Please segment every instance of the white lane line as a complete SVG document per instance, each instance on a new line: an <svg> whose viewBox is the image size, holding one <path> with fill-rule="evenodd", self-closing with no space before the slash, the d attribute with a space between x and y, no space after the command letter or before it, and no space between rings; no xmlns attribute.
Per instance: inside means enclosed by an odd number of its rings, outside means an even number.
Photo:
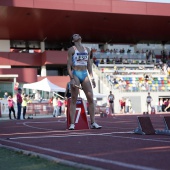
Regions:
<svg viewBox="0 0 170 170"><path fill-rule="evenodd" d="M45 130L53 130L55 129L41 128L35 126L29 125L27 124L45 124L49 123L47 124L52 123L56 123L60 122L61 123L65 123L66 121L65 120L61 121L62 120L58 121L60 120L56 121L52 121L42 122L29 122L15 123L18 124L22 124L24 126L31 128Z"/></svg>
<svg viewBox="0 0 170 170"><path fill-rule="evenodd" d="M63 120L60 120L56 121L51 121L47 122L49 121L45 122L29 122L15 123L18 124L22 124L24 126L31 128L43 130L53 130L55 129L42 128L31 125L27 125L30 124L45 124L49 123L47 124L52 123L59 123L57 122L61 123L65 123L67 121ZM104 127L107 129L118 129L116 128L121 129L123 130L124 129L130 129L132 128L127 128L113 127Z"/></svg>
<svg viewBox="0 0 170 170"><path fill-rule="evenodd" d="M118 166L127 168L131 169L142 170L160 170L156 168L149 167L138 165L126 163L118 161L111 160L99 158L90 156L82 155L74 153L67 152L51 149L38 146L36 146L32 145L19 142L16 142L8 140L0 139L1 141L8 142L16 144L23 146L29 147L37 149L44 151L46 151L59 154L65 155L78 158L84 159L92 161L101 162L106 164L110 164Z"/></svg>
<svg viewBox="0 0 170 170"><path fill-rule="evenodd" d="M44 130L55 130L53 129L41 128L29 125L28 126L26 122L22 124L25 126L31 128Z"/></svg>
<svg viewBox="0 0 170 170"><path fill-rule="evenodd" d="M73 137L88 136L99 136L112 135L114 133L132 133L130 132L112 132L110 133L102 133L98 134L94 133L73 133L67 134L53 135L36 136L31 136L19 137L9 138L10 140L23 139L33 139L48 138L60 138Z"/></svg>
<svg viewBox="0 0 170 170"><path fill-rule="evenodd" d="M64 122L66 120L60 121L62 120L58 121L60 120L56 121L58 120L54 121L50 121L42 122L18 122L15 124L21 124L26 123L31 124L29 123L34 124L42 124L51 123Z"/></svg>
<svg viewBox="0 0 170 170"><path fill-rule="evenodd" d="M155 142L170 143L170 141L167 137L167 140L155 139L151 139L141 138L137 137L139 138L133 137L117 136L113 135L114 133L119 134L126 134L124 133L129 134L133 132L110 132L112 133L108 133L94 134L83 134L85 133L79 134L73 134L75 133L71 134L55 135L50 135L38 136L22 137L9 138L10 140L25 139L34 139L49 138L63 138L74 137L93 136L105 136L115 138L119 138L126 139L135 140L148 141Z"/></svg>

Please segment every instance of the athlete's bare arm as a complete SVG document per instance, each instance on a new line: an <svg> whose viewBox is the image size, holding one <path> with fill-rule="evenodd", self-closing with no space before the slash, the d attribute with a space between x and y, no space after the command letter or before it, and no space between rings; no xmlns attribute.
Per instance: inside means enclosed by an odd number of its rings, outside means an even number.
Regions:
<svg viewBox="0 0 170 170"><path fill-rule="evenodd" d="M92 64L90 58L90 54L91 54L89 49L87 48L86 48L88 52L88 56L87 69L89 73L93 86L94 89L96 86L96 84L94 80L92 69Z"/></svg>
<svg viewBox="0 0 170 170"><path fill-rule="evenodd" d="M68 51L67 64L67 70L70 77L70 79L74 78L72 72L72 57L74 53L74 49L72 46L71 49L70 47Z"/></svg>

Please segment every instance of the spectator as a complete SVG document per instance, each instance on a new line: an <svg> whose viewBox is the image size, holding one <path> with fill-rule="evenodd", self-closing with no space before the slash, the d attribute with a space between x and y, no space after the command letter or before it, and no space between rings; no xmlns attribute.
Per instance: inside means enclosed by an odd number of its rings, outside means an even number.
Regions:
<svg viewBox="0 0 170 170"><path fill-rule="evenodd" d="M100 65L100 60L98 59L96 59L96 65L98 68L99 63Z"/></svg>
<svg viewBox="0 0 170 170"><path fill-rule="evenodd" d="M170 104L169 103L168 99L166 99L163 101L162 108L163 113L164 112L166 107Z"/></svg>
<svg viewBox="0 0 170 170"><path fill-rule="evenodd" d="M152 108L151 104L152 100L152 97L150 96L150 92L148 92L148 95L146 99L147 107L147 111L149 114L149 105L151 110Z"/></svg>
<svg viewBox="0 0 170 170"><path fill-rule="evenodd" d="M148 74L144 74L144 78L146 82L149 80L149 75Z"/></svg>
<svg viewBox="0 0 170 170"><path fill-rule="evenodd" d="M112 91L110 91L110 93L108 97L109 105L109 109L111 114L115 113L114 112L114 100L115 98L113 94L112 95Z"/></svg>
<svg viewBox="0 0 170 170"><path fill-rule="evenodd" d="M20 88L18 88L18 92L16 96L17 98L17 108L18 110L17 115L17 119L20 120L21 112L22 96L21 98L22 89Z"/></svg>
<svg viewBox="0 0 170 170"><path fill-rule="evenodd" d="M125 107L125 113L129 113L130 111L130 102L129 98L126 98Z"/></svg>
<svg viewBox="0 0 170 170"><path fill-rule="evenodd" d="M93 63L96 64L96 58L97 57L93 56Z"/></svg>
<svg viewBox="0 0 170 170"><path fill-rule="evenodd" d="M58 113L57 111L57 116L61 116L62 110L62 104L64 103L62 103L60 98L58 96L57 103L57 107Z"/></svg>
<svg viewBox="0 0 170 170"><path fill-rule="evenodd" d="M110 60L109 57L107 57L106 62L108 64L110 64Z"/></svg>
<svg viewBox="0 0 170 170"><path fill-rule="evenodd" d="M167 72L167 76L170 76L170 59L167 63L167 70L166 68Z"/></svg>
<svg viewBox="0 0 170 170"><path fill-rule="evenodd" d="M53 97L51 97L48 101L49 104L53 104Z"/></svg>
<svg viewBox="0 0 170 170"><path fill-rule="evenodd" d="M112 82L113 82L114 85L118 84L118 83L115 77Z"/></svg>
<svg viewBox="0 0 170 170"><path fill-rule="evenodd" d="M164 110L165 112L169 111L170 105L170 100L169 98L166 104L166 108Z"/></svg>
<svg viewBox="0 0 170 170"><path fill-rule="evenodd" d="M8 92L5 92L4 95L4 99L7 99L8 97Z"/></svg>
<svg viewBox="0 0 170 170"><path fill-rule="evenodd" d="M104 64L104 59L102 58L100 62L100 64Z"/></svg>
<svg viewBox="0 0 170 170"><path fill-rule="evenodd" d="M14 86L14 90L16 93L19 87L19 83L17 81Z"/></svg>
<svg viewBox="0 0 170 170"><path fill-rule="evenodd" d="M40 92L38 90L35 94L35 100L40 100L41 98Z"/></svg>
<svg viewBox="0 0 170 170"><path fill-rule="evenodd" d="M22 102L23 114L23 119L25 119L26 112L27 106L28 101L29 103L29 99L28 95L24 94L22 98Z"/></svg>
<svg viewBox="0 0 170 170"><path fill-rule="evenodd" d="M8 102L9 115L9 119L11 119L11 110L13 113L14 119L16 119L16 117L14 107L14 102L11 96L8 96L7 100Z"/></svg>
<svg viewBox="0 0 170 170"><path fill-rule="evenodd" d="M129 49L128 48L127 53L130 53L132 51Z"/></svg>
<svg viewBox="0 0 170 170"><path fill-rule="evenodd" d="M121 109L121 111L120 109L121 113L125 113L125 99L123 98L120 100L119 101Z"/></svg>
<svg viewBox="0 0 170 170"><path fill-rule="evenodd" d="M161 97L159 100L159 104L158 111L161 112L162 112L163 99Z"/></svg>
<svg viewBox="0 0 170 170"><path fill-rule="evenodd" d="M52 105L53 103L53 117L57 117L56 116L58 113L57 103L56 96L53 96Z"/></svg>

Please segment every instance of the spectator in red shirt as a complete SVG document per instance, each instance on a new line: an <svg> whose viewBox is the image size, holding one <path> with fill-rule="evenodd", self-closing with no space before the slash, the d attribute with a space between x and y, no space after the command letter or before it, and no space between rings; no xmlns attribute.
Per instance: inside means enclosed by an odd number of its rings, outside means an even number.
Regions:
<svg viewBox="0 0 170 170"><path fill-rule="evenodd" d="M57 108L58 111L58 115L56 116L61 116L62 110L62 104L63 104L60 98L58 96L57 105L58 110Z"/></svg>
<svg viewBox="0 0 170 170"><path fill-rule="evenodd" d="M19 83L17 81L14 86L14 90L17 91L19 86Z"/></svg>
<svg viewBox="0 0 170 170"><path fill-rule="evenodd" d="M119 101L121 109L121 113L124 113L125 111L125 99L123 98L120 100Z"/></svg>
<svg viewBox="0 0 170 170"><path fill-rule="evenodd" d="M11 96L8 96L7 100L8 102L9 115L9 119L11 119L11 110L13 113L14 119L16 119L16 117L14 107L14 102Z"/></svg>
<svg viewBox="0 0 170 170"><path fill-rule="evenodd" d="M22 89L20 88L18 88L18 92L16 96L17 98L17 108L18 110L17 115L17 119L20 120L21 115L21 111L22 97L21 98Z"/></svg>

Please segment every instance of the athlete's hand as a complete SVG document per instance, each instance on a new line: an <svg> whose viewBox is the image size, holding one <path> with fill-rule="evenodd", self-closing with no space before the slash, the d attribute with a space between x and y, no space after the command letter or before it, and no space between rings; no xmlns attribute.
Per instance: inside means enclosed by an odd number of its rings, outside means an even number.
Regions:
<svg viewBox="0 0 170 170"><path fill-rule="evenodd" d="M92 84L94 89L96 86L96 84L94 79L92 79Z"/></svg>

